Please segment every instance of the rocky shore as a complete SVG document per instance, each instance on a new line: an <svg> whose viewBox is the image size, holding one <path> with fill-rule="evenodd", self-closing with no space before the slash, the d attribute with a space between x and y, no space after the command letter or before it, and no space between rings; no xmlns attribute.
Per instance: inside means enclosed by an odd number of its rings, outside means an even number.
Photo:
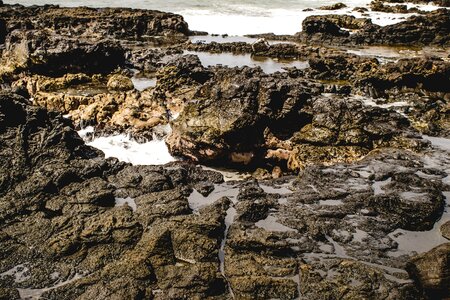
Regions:
<svg viewBox="0 0 450 300"><path fill-rule="evenodd" d="M445 7L431 12L409 9L402 4L376 0L366 10L416 14L402 22L386 26L374 25L370 19L332 13L343 7L342 3L320 8L331 14L306 17L297 35L281 36L270 34L242 37L242 41L215 41L207 33L191 31L181 15L147 10L123 9L61 8L53 5L41 6L0 5L1 81L0 112L0 299L446 299L450 297L450 60L450 13ZM140 142L163 139L176 161L163 165L137 165L105 157L103 152L85 143L119 133ZM221 168L247 173L246 179L225 178ZM93 129L90 134L80 133L88 127ZM438 4L448 8L448 0Z"/></svg>

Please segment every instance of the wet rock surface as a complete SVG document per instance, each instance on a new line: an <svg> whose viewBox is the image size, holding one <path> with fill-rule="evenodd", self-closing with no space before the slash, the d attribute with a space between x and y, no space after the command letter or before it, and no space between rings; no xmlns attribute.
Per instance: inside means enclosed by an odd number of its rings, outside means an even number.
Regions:
<svg viewBox="0 0 450 300"><path fill-rule="evenodd" d="M302 32L294 36L254 35L254 42L189 42L186 35L193 34L180 15L145 10L38 7L0 5L0 40L2 47L0 118L0 299L438 299L449 298L448 284L450 173L449 71L447 49L388 48L396 54L388 57L352 45L448 45L448 10L421 13L397 24L381 27L367 19L337 14L306 18ZM161 166L132 165L113 158L105 159L102 152L84 143L109 134L129 134L138 141L165 138L171 153L184 159ZM304 67L288 67L272 73L258 67L205 64L201 53L248 55L249 59L270 58L273 65L288 59L309 61ZM238 168L252 174L247 177L228 176L191 162ZM371 9L413 12L377 1ZM342 9L339 3L322 9Z"/></svg>

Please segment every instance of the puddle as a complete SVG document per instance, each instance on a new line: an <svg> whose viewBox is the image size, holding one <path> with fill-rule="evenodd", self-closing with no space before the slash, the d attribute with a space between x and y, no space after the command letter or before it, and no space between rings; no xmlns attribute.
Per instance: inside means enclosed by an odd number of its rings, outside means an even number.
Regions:
<svg viewBox="0 0 450 300"><path fill-rule="evenodd" d="M259 39L257 38L253 38L245 36L225 36L219 35L215 36L209 35L205 35L207 36L192 36L190 37L190 41L194 44L209 44L213 42L218 43L237 43L242 42L246 43L251 44L257 41ZM288 41L267 40L267 41L270 45L279 44L295 44L294 42Z"/></svg>
<svg viewBox="0 0 450 300"><path fill-rule="evenodd" d="M291 60L276 60L269 58L259 58L253 57L249 54L238 54L236 55L228 53L214 53L190 51L185 51L184 53L185 55L190 54L197 55L201 62L204 67L220 65L231 67L240 67L244 66L255 67L260 67L265 73L269 74L277 72L281 72L285 71L284 68L288 68L295 67L299 69L304 69L310 66L307 61Z"/></svg>
<svg viewBox="0 0 450 300"><path fill-rule="evenodd" d="M272 194L288 195L293 193L292 189L291 191L287 186L270 186L262 184L259 184L259 186L263 189L265 193Z"/></svg>
<svg viewBox="0 0 450 300"><path fill-rule="evenodd" d="M247 179L252 175L248 173L244 173L236 171L223 168L214 168L201 165L202 169L205 170L213 171L218 172L222 174L225 182L234 181L241 181Z"/></svg>
<svg viewBox="0 0 450 300"><path fill-rule="evenodd" d="M430 141L433 146L438 148L442 150L450 152L450 139L439 137L433 137L425 135L422 135L423 139Z"/></svg>
<svg viewBox="0 0 450 300"><path fill-rule="evenodd" d="M406 107L411 106L407 103L409 102L403 101L395 102L383 104L377 104L373 99L365 98L362 101L365 105L383 108L387 109L392 108Z"/></svg>
<svg viewBox="0 0 450 300"><path fill-rule="evenodd" d="M233 185L223 184L217 184L212 192L206 197L202 196L195 188L188 198L189 207L196 213L202 208L212 204L216 201L223 197L228 197L231 201L235 201L239 192L239 189Z"/></svg>
<svg viewBox="0 0 450 300"><path fill-rule="evenodd" d="M158 79L154 78L136 77L132 77L131 79L136 90L141 91L151 87L155 87Z"/></svg>
<svg viewBox="0 0 450 300"><path fill-rule="evenodd" d="M369 236L368 233L362 230L356 228L355 231L355 233L352 233L354 242L363 243L364 239L365 239Z"/></svg>
<svg viewBox="0 0 450 300"><path fill-rule="evenodd" d="M390 183L391 183L392 179L393 178L389 178L383 181L375 181L372 186L372 187L374 191L374 195L384 195L385 193L384 189L382 188Z"/></svg>
<svg viewBox="0 0 450 300"><path fill-rule="evenodd" d="M83 278L83 276L77 273L72 278L65 281L62 281L51 287L39 289L25 289L19 288L17 289L19 293L21 299L34 300L41 299L42 294L46 292L50 291L74 282L79 279Z"/></svg>
<svg viewBox="0 0 450 300"><path fill-rule="evenodd" d="M267 231L276 232L297 232L297 230L293 229L282 224L278 222L276 217L271 215L269 215L266 219L256 222L255 225L256 227L264 229Z"/></svg>
<svg viewBox="0 0 450 300"><path fill-rule="evenodd" d="M14 276L14 282L19 283L23 282L31 278L29 274L29 268L24 265L26 264L19 264L11 269L0 274L0 278L2 278L8 276Z"/></svg>
<svg viewBox="0 0 450 300"><path fill-rule="evenodd" d="M344 258L350 258L347 254L344 248L330 237L331 236L326 236L326 239L332 244L334 249L334 253L337 257Z"/></svg>
<svg viewBox="0 0 450 300"><path fill-rule="evenodd" d="M330 206L339 206L344 204L345 203L341 200L320 200L319 203L319 205Z"/></svg>
<svg viewBox="0 0 450 300"><path fill-rule="evenodd" d="M134 213L137 209L137 206L134 199L129 197L125 198L115 198L115 207L119 207L121 206L128 205L133 211Z"/></svg>

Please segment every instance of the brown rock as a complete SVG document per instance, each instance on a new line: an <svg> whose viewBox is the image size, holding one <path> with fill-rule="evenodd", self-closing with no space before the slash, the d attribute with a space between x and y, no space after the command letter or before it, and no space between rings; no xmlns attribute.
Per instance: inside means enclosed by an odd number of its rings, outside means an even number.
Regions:
<svg viewBox="0 0 450 300"><path fill-rule="evenodd" d="M432 299L441 299L450 297L450 242L439 246L431 250L412 259L408 266L408 272L421 286L427 295Z"/></svg>

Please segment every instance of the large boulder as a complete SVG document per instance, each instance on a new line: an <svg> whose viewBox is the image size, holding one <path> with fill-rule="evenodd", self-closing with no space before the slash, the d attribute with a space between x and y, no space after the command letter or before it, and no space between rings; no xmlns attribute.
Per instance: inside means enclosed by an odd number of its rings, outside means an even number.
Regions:
<svg viewBox="0 0 450 300"><path fill-rule="evenodd" d="M258 150L264 143L264 130L267 126L281 135L285 135L300 129L307 120L299 110L313 94L320 91L320 87L303 81L297 81L282 74L267 75L263 73L261 69L244 68L228 68L218 67L213 70L213 77L203 83L195 82L196 90L191 96L193 100L187 99L184 109L179 117L172 123L173 131L167 140L169 147L173 153L183 155L198 161L203 161L224 159L230 161L244 161L255 156ZM189 76L180 76L175 73L176 81L192 82Z"/></svg>

